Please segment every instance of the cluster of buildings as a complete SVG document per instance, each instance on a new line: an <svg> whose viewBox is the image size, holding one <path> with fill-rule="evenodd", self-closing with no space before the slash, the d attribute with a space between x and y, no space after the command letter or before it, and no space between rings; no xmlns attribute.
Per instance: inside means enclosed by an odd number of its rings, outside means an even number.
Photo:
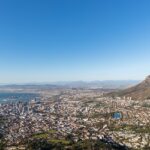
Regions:
<svg viewBox="0 0 150 150"><path fill-rule="evenodd" d="M7 143L8 147L19 144L22 144L22 140L23 141L30 139L33 135L41 133L45 133L49 131L56 131L55 136L58 140L70 135L74 141L89 139L97 140L98 139L103 139L106 135L115 141L122 145L126 145L133 148L143 148L147 145L150 146L150 134L147 129L150 124L150 108L142 104L150 103L149 101L134 101L129 98L117 98L115 99L107 97L102 97L103 93L91 90L78 90L74 89L74 90L65 91L60 94L55 96L42 98L42 100L38 99L32 100L28 102L5 103L0 105L0 114L6 118L7 118L6 123L1 129L5 132L4 136ZM119 117L114 117L116 112ZM138 129L143 128L143 131Z"/></svg>

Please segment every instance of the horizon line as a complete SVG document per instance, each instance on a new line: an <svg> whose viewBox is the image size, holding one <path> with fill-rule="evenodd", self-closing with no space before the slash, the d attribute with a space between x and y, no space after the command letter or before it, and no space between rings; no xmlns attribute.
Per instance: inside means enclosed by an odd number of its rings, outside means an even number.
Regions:
<svg viewBox="0 0 150 150"><path fill-rule="evenodd" d="M44 85L49 84L53 84L66 83L70 83L81 82L85 83L100 82L105 82L109 81L107 82L112 81L116 82L119 81L138 81L136 82L141 81L143 80L141 79L119 79L117 80L113 79L115 80L111 79L106 80L108 79L104 80L70 80L72 81L66 80L64 80L60 81L62 80L58 81L45 81L37 82L39 81L24 82L13 82L5 83L7 82L3 83L0 83L0 85L30 85L43 84Z"/></svg>

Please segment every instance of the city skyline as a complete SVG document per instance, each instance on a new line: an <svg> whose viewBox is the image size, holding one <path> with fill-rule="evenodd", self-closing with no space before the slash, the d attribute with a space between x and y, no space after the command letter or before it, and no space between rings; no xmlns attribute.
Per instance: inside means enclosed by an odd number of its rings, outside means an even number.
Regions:
<svg viewBox="0 0 150 150"><path fill-rule="evenodd" d="M114 1L110 0L102 1L94 0L72 1L68 0L64 1L59 0L51 1L47 0L43 2L39 0L25 1L14 0L14 1L9 0L7 1L2 0L0 3L0 55L0 83L19 83L42 82L72 81L114 80L142 80L150 74L150 63L149 59L150 53L150 48L149 44L150 38L150 12L149 8L150 4L148 0L143 1L139 0Z"/></svg>

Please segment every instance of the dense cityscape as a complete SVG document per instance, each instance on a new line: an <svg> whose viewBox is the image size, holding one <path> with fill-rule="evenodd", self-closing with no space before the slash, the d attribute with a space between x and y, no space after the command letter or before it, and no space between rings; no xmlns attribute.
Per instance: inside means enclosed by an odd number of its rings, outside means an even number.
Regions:
<svg viewBox="0 0 150 150"><path fill-rule="evenodd" d="M57 90L55 89L55 95L49 93L35 98L27 102L20 101L8 103L2 103L0 106L0 114L5 122L1 127L1 132L4 136L3 138L6 143L6 150L29 149L29 144L39 140L44 140L52 144L62 144L64 147L64 149L73 149L72 143L77 143L80 141L99 141L102 145L98 149L131 149L145 149L150 146L150 119L149 121L150 113L150 100L132 100L131 97L117 97L113 98L109 97L105 97L105 91L99 90L77 89L71 89ZM86 147L81 149L88 149L88 146Z"/></svg>

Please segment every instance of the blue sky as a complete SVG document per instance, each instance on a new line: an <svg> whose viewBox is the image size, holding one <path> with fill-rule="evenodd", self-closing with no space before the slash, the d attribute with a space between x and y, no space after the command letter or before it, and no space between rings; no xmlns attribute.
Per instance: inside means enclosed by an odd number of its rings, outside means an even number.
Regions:
<svg viewBox="0 0 150 150"><path fill-rule="evenodd" d="M11 83L57 81L70 81L83 80L87 81L92 80L113 80L142 79L150 73L150 0L67 0L1 0L0 3L0 83Z"/></svg>

